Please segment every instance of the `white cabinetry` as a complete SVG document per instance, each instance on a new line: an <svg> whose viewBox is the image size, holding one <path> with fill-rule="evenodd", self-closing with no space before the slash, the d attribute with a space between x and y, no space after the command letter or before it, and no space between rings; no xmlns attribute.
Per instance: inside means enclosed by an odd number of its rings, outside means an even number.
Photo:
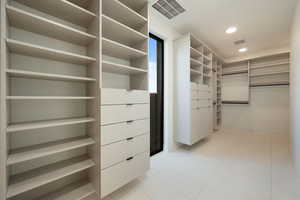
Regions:
<svg viewBox="0 0 300 200"><path fill-rule="evenodd" d="M192 145L206 137L213 132L213 109L212 84L212 66L213 52L205 45L190 34L188 34L183 37L176 40L175 42L175 55L176 61L175 78L176 82L175 93L175 107L176 141L183 144Z"/></svg>

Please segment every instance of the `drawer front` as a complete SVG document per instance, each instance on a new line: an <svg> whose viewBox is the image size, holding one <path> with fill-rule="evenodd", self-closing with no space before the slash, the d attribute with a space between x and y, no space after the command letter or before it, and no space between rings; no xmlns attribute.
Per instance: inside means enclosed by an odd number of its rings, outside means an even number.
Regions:
<svg viewBox="0 0 300 200"><path fill-rule="evenodd" d="M191 95L192 99L198 99L199 97L199 95L198 90L191 90Z"/></svg>
<svg viewBox="0 0 300 200"><path fill-rule="evenodd" d="M118 164L114 166L101 171L101 198L106 196L116 190L133 180L144 174L149 168L150 164L149 153L147 152L148 153L143 153L136 156L132 159L127 161L127 160Z"/></svg>
<svg viewBox="0 0 300 200"><path fill-rule="evenodd" d="M198 100L192 100L191 102L191 106L193 110L198 108L199 107L199 103Z"/></svg>
<svg viewBox="0 0 300 200"><path fill-rule="evenodd" d="M200 99L211 99L212 98L212 94L208 91L199 91L198 95L200 96L198 96L199 98Z"/></svg>
<svg viewBox="0 0 300 200"><path fill-rule="evenodd" d="M132 104L149 103L150 101L150 97L148 91L144 90L135 90L115 89L107 89L103 88L101 94L101 104L103 105L107 105L126 104Z"/></svg>
<svg viewBox="0 0 300 200"><path fill-rule="evenodd" d="M146 152L150 150L150 140L149 133L143 135L131 138L127 140L125 140L107 145L101 147L101 169L103 169L126 160L127 159L141 153Z"/></svg>
<svg viewBox="0 0 300 200"><path fill-rule="evenodd" d="M211 104L211 100L204 99L200 99L199 102L199 107L207 107L211 106L212 102Z"/></svg>
<svg viewBox="0 0 300 200"><path fill-rule="evenodd" d="M101 123L102 125L129 121L134 120L142 119L146 119L150 117L150 105L148 104L135 104L131 105L115 105L101 106Z"/></svg>
<svg viewBox="0 0 300 200"><path fill-rule="evenodd" d="M129 104L135 104L146 103L150 103L150 96L148 92L149 91L141 90L129 90L131 91L127 91L127 99L128 97L127 102Z"/></svg>
<svg viewBox="0 0 300 200"><path fill-rule="evenodd" d="M101 126L101 145L104 145L123 140L150 132L150 122L149 118L144 120L137 120L130 122L126 122L115 124Z"/></svg>

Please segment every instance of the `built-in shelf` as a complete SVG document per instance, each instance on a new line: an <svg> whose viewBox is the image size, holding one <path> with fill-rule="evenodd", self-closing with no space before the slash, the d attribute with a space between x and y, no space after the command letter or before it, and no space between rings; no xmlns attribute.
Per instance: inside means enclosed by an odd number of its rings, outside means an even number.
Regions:
<svg viewBox="0 0 300 200"><path fill-rule="evenodd" d="M235 101L231 100L233 101L222 101L222 104L249 104L249 101L237 101L239 100Z"/></svg>
<svg viewBox="0 0 300 200"><path fill-rule="evenodd" d="M86 77L82 77L65 75L56 74L46 73L37 72L29 71L14 69L7 69L6 72L12 77L30 78L35 79L53 80L64 81L69 81L88 82L94 82L97 80L95 79Z"/></svg>
<svg viewBox="0 0 300 200"><path fill-rule="evenodd" d="M224 72L222 75L223 76L231 75L246 74L248 73L248 69L245 69L241 70L237 70L228 72Z"/></svg>
<svg viewBox="0 0 300 200"><path fill-rule="evenodd" d="M64 51L58 50L53 49L36 45L23 42L11 39L6 39L6 42L8 47L10 51L15 53L36 57L40 57L44 58L49 59L66 62L78 64L88 64L96 61L96 59L94 58L76 54Z"/></svg>
<svg viewBox="0 0 300 200"><path fill-rule="evenodd" d="M252 77L255 77L268 76L278 75L289 74L289 71L283 71L281 72L275 72L267 73L253 74L249 75Z"/></svg>
<svg viewBox="0 0 300 200"><path fill-rule="evenodd" d="M144 9L147 5L148 4L148 0L140 0L136 1L130 0L118 0L121 2L132 9L136 11L140 11Z"/></svg>
<svg viewBox="0 0 300 200"><path fill-rule="evenodd" d="M9 19L10 25L19 28L29 31L55 38L57 39L74 43L81 45L86 45L97 38L95 36L87 33L73 28L56 22L50 20L17 8L6 5L7 14Z"/></svg>
<svg viewBox="0 0 300 200"><path fill-rule="evenodd" d="M149 39L148 38L148 36L141 33L117 21L105 15L102 15L102 27L103 37L110 38L113 40L119 41L123 41L127 44L135 44L140 41Z"/></svg>
<svg viewBox="0 0 300 200"><path fill-rule="evenodd" d="M202 72L197 70L191 69L191 74L194 75L200 75L201 77L202 73Z"/></svg>
<svg viewBox="0 0 300 200"><path fill-rule="evenodd" d="M123 59L128 59L128 60L137 58L142 57L147 55L147 53L133 48L127 46L114 41L110 40L106 38L102 38L102 53L106 55ZM105 2L107 2L106 0Z"/></svg>
<svg viewBox="0 0 300 200"><path fill-rule="evenodd" d="M202 62L193 58L190 58L191 65L194 66L202 66Z"/></svg>
<svg viewBox="0 0 300 200"><path fill-rule="evenodd" d="M10 177L10 183L8 187L7 194L7 198L10 198L20 194L50 183L79 172L91 168L96 164L92 160L85 157L81 157L57 163L44 167L37 169L32 170L27 172Z"/></svg>
<svg viewBox="0 0 300 200"><path fill-rule="evenodd" d="M68 139L63 141L47 143L48 144L41 144L34 146L24 148L20 149L14 150L8 155L7 165L12 165L23 162L39 158L72 150L79 148L85 147L96 143L95 142L94 140L90 138L76 138L74 139Z"/></svg>
<svg viewBox="0 0 300 200"><path fill-rule="evenodd" d="M201 52L196 49L192 47L190 47L190 51L192 59L193 58L202 57L203 55Z"/></svg>
<svg viewBox="0 0 300 200"><path fill-rule="evenodd" d="M111 0L109 1L103 1L102 4L103 10L103 14L104 14L120 22L121 23L126 25L137 30L141 28L141 26L145 25L147 22L147 18L144 17L118 0Z"/></svg>
<svg viewBox="0 0 300 200"><path fill-rule="evenodd" d="M87 181L81 181L68 185L62 189L53 192L49 194L35 200L69 200L83 200L92 195L96 193L95 189L91 183Z"/></svg>
<svg viewBox="0 0 300 200"><path fill-rule="evenodd" d="M289 61L283 60L285 61L280 61L272 63L268 63L257 65L252 65L250 69L252 70L259 69L267 68L276 66L285 65L289 65L290 63L290 61Z"/></svg>
<svg viewBox="0 0 300 200"><path fill-rule="evenodd" d="M21 131L38 129L45 128L62 126L78 124L83 123L87 123L95 121L95 120L96 119L87 117L85 118L73 118L54 120L49 120L33 122L21 123L14 124L10 124L7 128L7 132L16 132Z"/></svg>
<svg viewBox="0 0 300 200"><path fill-rule="evenodd" d="M81 96L7 96L6 100L86 100L95 99L95 97Z"/></svg>
<svg viewBox="0 0 300 200"><path fill-rule="evenodd" d="M84 27L87 27L92 21L96 16L95 14L69 1L65 0L57 0L53 1L49 0L45 1L27 0L18 0L18 2L20 2L30 7L31 7L48 14L59 18Z"/></svg>
<svg viewBox="0 0 300 200"><path fill-rule="evenodd" d="M279 81L277 82L266 82L256 83L252 83L251 82L250 87L261 87L276 86L286 86L290 85L289 81Z"/></svg>
<svg viewBox="0 0 300 200"><path fill-rule="evenodd" d="M147 73L147 69L143 69L135 67L128 66L111 62L107 61L103 61L102 64L102 70L105 72L121 74L145 74Z"/></svg>

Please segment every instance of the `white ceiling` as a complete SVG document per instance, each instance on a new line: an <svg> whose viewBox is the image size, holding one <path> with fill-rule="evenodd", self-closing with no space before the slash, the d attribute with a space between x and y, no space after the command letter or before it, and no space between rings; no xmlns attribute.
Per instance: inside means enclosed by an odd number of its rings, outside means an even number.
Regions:
<svg viewBox="0 0 300 200"><path fill-rule="evenodd" d="M186 10L186 12L170 20L159 14L163 19L181 33L191 32L202 40L222 57L228 60L238 57L245 57L266 52L277 51L289 49L290 30L295 6L298 0L177 0ZM225 30L230 26L238 26L238 31L231 35L225 34ZM233 42L244 38L247 42L241 46L234 45ZM248 47L248 52L242 54L237 51L241 47ZM151 12L157 12L152 8Z"/></svg>

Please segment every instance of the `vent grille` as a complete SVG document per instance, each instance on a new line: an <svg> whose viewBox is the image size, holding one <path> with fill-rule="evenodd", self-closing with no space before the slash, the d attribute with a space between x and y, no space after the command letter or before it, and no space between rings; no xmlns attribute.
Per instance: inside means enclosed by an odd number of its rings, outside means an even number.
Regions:
<svg viewBox="0 0 300 200"><path fill-rule="evenodd" d="M171 19L184 12L185 10L177 1L173 0L158 0L152 7L165 16L169 19Z"/></svg>
<svg viewBox="0 0 300 200"><path fill-rule="evenodd" d="M239 40L234 42L235 45L239 45L245 43L245 40Z"/></svg>

